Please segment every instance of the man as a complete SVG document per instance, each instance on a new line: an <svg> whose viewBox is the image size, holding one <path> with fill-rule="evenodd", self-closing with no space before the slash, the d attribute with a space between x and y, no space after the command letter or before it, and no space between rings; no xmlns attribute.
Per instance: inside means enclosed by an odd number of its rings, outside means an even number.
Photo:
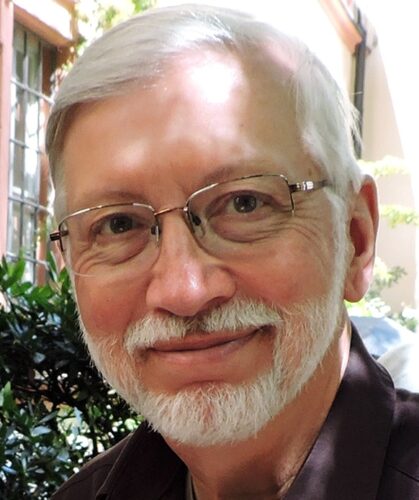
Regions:
<svg viewBox="0 0 419 500"><path fill-rule="evenodd" d="M60 228L51 237L59 242L72 277L84 337L93 359L106 379L147 421L132 435L88 464L59 490L54 499L309 499L418 499L418 398L406 393L396 394L389 376L369 357L347 317L342 300L358 301L364 294L371 278L377 222L376 192L372 179L361 174L352 153L348 107L328 72L303 45L242 13L209 7L185 6L150 11L114 28L84 52L61 87L48 125L47 144L57 196L55 205Z"/></svg>

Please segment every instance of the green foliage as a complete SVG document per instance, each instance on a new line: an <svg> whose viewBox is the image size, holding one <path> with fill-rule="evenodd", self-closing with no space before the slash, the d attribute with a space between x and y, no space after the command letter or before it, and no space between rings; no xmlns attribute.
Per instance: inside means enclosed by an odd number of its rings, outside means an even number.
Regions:
<svg viewBox="0 0 419 500"><path fill-rule="evenodd" d="M81 53L84 47L108 29L122 21L153 6L156 0L80 0L77 5L78 24L80 33L80 42L77 49L78 53Z"/></svg>
<svg viewBox="0 0 419 500"><path fill-rule="evenodd" d="M388 268L381 259L377 258L375 263L374 270L374 279L366 295L367 299L376 297L380 296L385 289L390 287L399 282L402 277L406 275L406 271L401 266L395 266L391 268Z"/></svg>
<svg viewBox="0 0 419 500"><path fill-rule="evenodd" d="M3 259L0 265L0 487L0 497L10 500L45 499L86 460L117 442L136 426L138 418L134 417L128 408L104 382L90 362L83 343L78 332L76 309L71 295L69 277L65 271L58 273L54 260L50 255L50 283L43 286L35 286L23 280L25 265L22 259L12 264Z"/></svg>
<svg viewBox="0 0 419 500"><path fill-rule="evenodd" d="M403 175L408 174L409 171L404 160L396 157L390 156L386 156L380 160L376 161L371 161L359 160L359 164L362 170L367 172L374 176L377 179L384 176L399 174Z"/></svg>
<svg viewBox="0 0 419 500"><path fill-rule="evenodd" d="M404 160L390 156L385 156L382 160L376 161L359 161L362 170L368 172L376 178L384 177L398 174L403 175L407 175L409 170ZM380 214L382 218L386 219L390 227L395 227L401 224L414 225L419 225L419 213L416 211L405 206L396 204L385 204L380 206Z"/></svg>
<svg viewBox="0 0 419 500"><path fill-rule="evenodd" d="M363 299L355 304L346 303L350 314L364 316L380 316L387 315L409 329L415 331L419 323L419 317L416 310L406 307L400 312L396 312L392 311L390 306L386 304L382 297L382 292L398 283L401 278L406 275L405 269L400 266L396 266L389 268L381 259L377 258L374 268L373 281L367 293ZM407 175L409 171L404 160L395 157L387 156L379 161L359 161L360 165L363 171L368 172L376 178L384 177L398 174L401 175ZM419 213L405 206L392 204L382 204L380 207L380 214L382 218L386 219L390 227L394 228L402 224L411 225L419 225Z"/></svg>
<svg viewBox="0 0 419 500"><path fill-rule="evenodd" d="M374 268L374 274L372 283L366 295L358 302L354 304L350 303L347 303L347 307L350 313L350 314L360 316L382 316L384 315L393 316L390 306L388 306L382 298L382 293L385 289L390 288L400 280L407 273L402 267L398 266L390 268L380 259L377 256Z"/></svg>
<svg viewBox="0 0 419 500"><path fill-rule="evenodd" d="M407 207L400 205L388 204L380 207L380 215L386 219L390 227L394 228L395 227L401 224L415 225L418 226L419 224L419 213L416 211Z"/></svg>
<svg viewBox="0 0 419 500"><path fill-rule="evenodd" d="M415 332L417 331L419 323L419 319L418 312L414 309L406 307L400 312L391 314L392 318L403 326L412 331Z"/></svg>

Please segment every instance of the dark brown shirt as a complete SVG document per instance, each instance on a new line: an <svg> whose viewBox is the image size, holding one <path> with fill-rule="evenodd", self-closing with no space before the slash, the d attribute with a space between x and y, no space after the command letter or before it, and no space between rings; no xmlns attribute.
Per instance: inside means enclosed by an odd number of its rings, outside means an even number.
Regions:
<svg viewBox="0 0 419 500"><path fill-rule="evenodd" d="M348 366L332 407L317 439L305 463L286 496L288 500L419 500L419 395L400 390L396 391L387 372L370 357L354 329ZM112 448L92 460L58 490L52 500L185 500L186 467L166 444L162 437L143 424L139 429Z"/></svg>

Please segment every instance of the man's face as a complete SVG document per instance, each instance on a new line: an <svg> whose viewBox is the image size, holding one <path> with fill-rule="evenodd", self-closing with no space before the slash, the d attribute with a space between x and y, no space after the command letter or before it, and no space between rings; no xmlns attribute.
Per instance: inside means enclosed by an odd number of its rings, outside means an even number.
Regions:
<svg viewBox="0 0 419 500"><path fill-rule="evenodd" d="M312 368L303 376L299 371L301 362L319 361L330 342L337 325L337 307L323 335L327 339L317 348L305 338L306 332L293 312L308 304L328 308L341 302L340 278L336 281L332 211L323 190L295 196L296 210L275 238L249 245L247 255L213 256L198 245L179 210L162 216L158 255L149 269L137 269L134 260L129 272L110 271L94 277L75 276L75 289L82 323L92 350L104 340L107 348L96 354L107 377L113 383L132 387L137 382L148 393L171 396L184 392L191 393L249 384L272 368L274 351L281 349L281 360L288 373L299 373L300 380L312 374ZM68 213L100 204L138 201L152 205L157 210L182 206L192 192L210 183L258 173L282 173L292 182L322 179L321 174L306 155L298 136L293 107L283 82L269 78L250 62L242 64L232 56L207 53L187 56L153 86L82 108L68 131L63 156ZM237 325L231 331L221 326L203 333L201 318L241 301L258 304L280 314L278 318L262 314L262 325ZM128 332L143 318L151 324L152 335L158 342L149 349L135 349L135 338L129 353L125 344ZM159 322L176 319L198 319L180 338L170 338L170 329L160 338ZM281 338L282 311L289 311L288 320L292 333ZM313 324L311 333L314 339L317 325ZM217 318L215 325L223 325Z"/></svg>

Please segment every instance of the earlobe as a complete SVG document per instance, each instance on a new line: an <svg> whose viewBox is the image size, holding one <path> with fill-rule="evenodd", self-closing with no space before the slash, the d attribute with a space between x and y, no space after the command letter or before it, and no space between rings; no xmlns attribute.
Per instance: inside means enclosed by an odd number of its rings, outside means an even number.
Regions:
<svg viewBox="0 0 419 500"><path fill-rule="evenodd" d="M373 270L375 251L375 245L378 226L378 207L376 186L374 180L369 176L365 176L362 186L355 198L351 207L349 233L351 248L350 256L345 283L344 298L351 302L359 301L365 294L371 282Z"/></svg>

